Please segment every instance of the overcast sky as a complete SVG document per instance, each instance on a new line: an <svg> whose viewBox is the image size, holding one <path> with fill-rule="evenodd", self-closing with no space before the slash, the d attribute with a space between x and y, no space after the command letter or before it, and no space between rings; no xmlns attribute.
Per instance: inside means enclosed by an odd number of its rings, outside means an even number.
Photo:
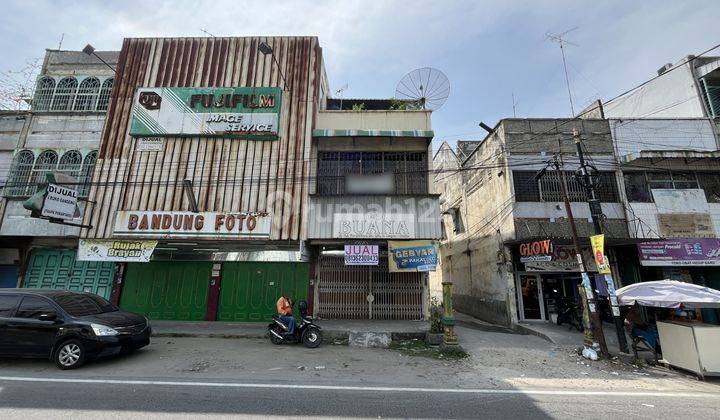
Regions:
<svg viewBox="0 0 720 420"><path fill-rule="evenodd" d="M576 112L598 96L607 99L655 75L659 67L720 43L720 1L626 1L537 1L370 1L240 1L40 1L4 1L0 19L0 71L21 69L28 60L42 56L45 48L56 48L64 33L63 49L80 49L89 42L100 50L118 50L123 37L152 36L204 36L201 28L217 36L286 35L314 35L320 38L332 90L348 85L343 97L393 97L398 81L412 69L429 66L442 70L451 82L451 94L444 106L432 114L436 148L442 140L477 139L485 134L477 125L481 120L492 127L499 119L513 116L512 97L514 93L518 117L563 117L571 115L559 47L546 39L546 33L558 33L577 27L566 36L574 45L565 47Z"/></svg>

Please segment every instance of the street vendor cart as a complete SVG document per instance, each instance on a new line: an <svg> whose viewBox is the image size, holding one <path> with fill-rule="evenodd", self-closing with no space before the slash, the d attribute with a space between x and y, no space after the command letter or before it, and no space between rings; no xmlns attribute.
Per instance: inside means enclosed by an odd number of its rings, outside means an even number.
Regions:
<svg viewBox="0 0 720 420"><path fill-rule="evenodd" d="M702 378L706 376L720 376L720 326L694 321L669 320L656 322L664 362L672 366L690 371ZM637 283L617 290L617 295L620 305L639 305L662 308L685 309L720 308L720 291L694 284L670 280Z"/></svg>

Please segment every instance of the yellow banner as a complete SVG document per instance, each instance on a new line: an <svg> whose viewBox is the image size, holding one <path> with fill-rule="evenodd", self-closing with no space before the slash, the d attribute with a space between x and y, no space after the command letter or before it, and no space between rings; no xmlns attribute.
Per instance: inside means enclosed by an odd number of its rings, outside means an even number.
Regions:
<svg viewBox="0 0 720 420"><path fill-rule="evenodd" d="M611 274L611 272L607 258L604 253L604 234L598 234L590 237L593 253L594 258L599 274Z"/></svg>

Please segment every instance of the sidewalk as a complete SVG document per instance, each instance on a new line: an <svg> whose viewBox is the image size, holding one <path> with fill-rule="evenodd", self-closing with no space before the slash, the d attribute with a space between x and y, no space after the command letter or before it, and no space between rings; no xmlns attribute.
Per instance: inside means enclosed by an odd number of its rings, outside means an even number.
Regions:
<svg viewBox="0 0 720 420"><path fill-rule="evenodd" d="M531 322L525 321L517 324L515 329L525 334L530 334L538 336L556 345L582 347L583 339L583 333L579 332L573 328L571 329L564 325L559 326L550 322L540 321L535 321ZM606 342L609 352L616 355L621 354L615 325L608 323L603 323L603 330ZM623 329L623 334L625 334L628 345L632 342Z"/></svg>
<svg viewBox="0 0 720 420"><path fill-rule="evenodd" d="M390 340L398 340L418 338L423 339L428 328L428 323L423 321L367 320L315 320L322 329L324 341L328 342L348 340L352 342L354 338L366 340L368 336L383 336ZM265 338L268 322L177 321L157 321L150 321L154 337L191 337L214 338Z"/></svg>

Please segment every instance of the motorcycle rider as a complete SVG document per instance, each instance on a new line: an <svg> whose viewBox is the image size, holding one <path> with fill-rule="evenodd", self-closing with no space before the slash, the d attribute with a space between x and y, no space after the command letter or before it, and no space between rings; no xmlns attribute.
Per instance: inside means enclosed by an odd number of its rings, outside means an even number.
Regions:
<svg viewBox="0 0 720 420"><path fill-rule="evenodd" d="M281 321L287 325L288 329L286 335L290 336L294 333L296 321L292 313L292 303L291 294L286 292L279 298L276 304L277 313Z"/></svg>

